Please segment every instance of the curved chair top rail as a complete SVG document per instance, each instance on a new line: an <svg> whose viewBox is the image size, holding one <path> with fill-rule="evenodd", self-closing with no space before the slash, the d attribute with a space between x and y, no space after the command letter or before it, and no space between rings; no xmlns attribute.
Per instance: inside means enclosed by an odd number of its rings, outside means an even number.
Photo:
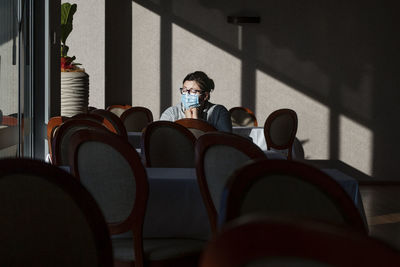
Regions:
<svg viewBox="0 0 400 267"><path fill-rule="evenodd" d="M198 138L195 146L196 168L197 178L199 186L208 214L213 234L217 232L217 211L210 194L209 187L206 177L205 162L205 156L207 152L211 147L221 145L228 146L240 151L246 155L251 159L262 158L267 158L266 154L256 145L251 140L236 134L224 132L211 132L205 134Z"/></svg>
<svg viewBox="0 0 400 267"><path fill-rule="evenodd" d="M203 120L197 119L188 118L185 118L177 120L174 122L177 123L187 128L199 129L200 130L204 132L208 132L217 131L217 129L213 126L207 122Z"/></svg>
<svg viewBox="0 0 400 267"><path fill-rule="evenodd" d="M309 266L319 266L318 263L324 266L378 266L382 264L382 258L390 266L396 266L400 260L399 254L394 248L383 242L364 234L357 233L348 228L338 227L328 224L324 224L309 220L290 220L286 218L257 216L244 216L233 221L225 226L211 241L205 249L199 267L232 267L247 266L246 264L252 262L265 262L267 267L270 262L292 265L296 259L298 264L305 263L314 263Z"/></svg>
<svg viewBox="0 0 400 267"><path fill-rule="evenodd" d="M90 266L113 266L113 260L111 242L107 226L101 211L96 202L88 191L71 175L57 167L41 161L24 158L0 159L0 180L3 190L10 190L10 196L14 193L19 196L18 200L23 203L13 203L16 207L32 209L46 217L38 217L37 213L31 214L27 213L22 216L15 216L7 217L7 222L20 228L23 236L18 238L25 241L18 244L18 256L14 255L13 261L19 256L23 258L23 251L27 250L35 256L35 263L47 267L55 254L58 261L68 257L70 263L74 262L72 258L78 261L76 267L86 261L81 258L89 255L74 255L76 249L68 249L73 247L72 242L79 242L83 240L74 240L67 239L61 253L59 247L52 247L51 239L65 239L57 235L58 229L53 225L65 223L64 231L76 231L72 228L83 227L77 235L83 235L85 229L89 230L90 236L96 250L95 256L97 260L96 265L86 265ZM84 219L85 225L81 224L81 220L70 220L65 212L65 219L62 211L65 206L77 207ZM50 201L54 195L51 190L41 189L46 184L50 187L60 189L67 197L57 197ZM13 242L2 239L2 247L15 243L17 236L13 236ZM35 190L37 195L23 194L24 190ZM25 179L28 184L37 185L33 188L20 185ZM50 259L45 255L41 255L45 246L50 255ZM8 203L13 200L7 199L7 194L2 194L2 199ZM58 215L51 213L51 209L60 209ZM32 236L41 235L32 240L27 240L28 236ZM0 264L5 262L7 257L1 257ZM62 205L67 200L69 204L58 207L54 205ZM66 266L65 262L59 262L60 266ZM46 196L49 192L49 198L45 203ZM32 234L24 235L27 230ZM54 243L62 243L62 241L54 241ZM15 209L14 214L20 211ZM6 204L3 209L11 204ZM83 253L94 253L88 251ZM9 184L10 189L6 189Z"/></svg>
<svg viewBox="0 0 400 267"><path fill-rule="evenodd" d="M269 115L266 120L264 124L264 135L267 143L268 149L272 149L271 148L279 150L283 150L288 149L288 159L292 159L292 148L295 137L297 132L298 124L298 118L296 113L293 109L280 109L276 110ZM283 144L277 144L272 135L274 135L274 131L277 129L272 127L275 121L284 116L289 116L292 121L291 129L290 133L285 133L285 136L288 136L286 142ZM277 125L280 126L282 125Z"/></svg>
<svg viewBox="0 0 400 267"><path fill-rule="evenodd" d="M102 131L110 131L106 127L98 122L90 120L82 119L69 119L60 125L57 130L53 139L52 146L52 163L56 165L63 165L68 158L62 160L62 152L63 154L62 148L63 140L66 135L70 131L74 128L80 129L84 127L95 129Z"/></svg>
<svg viewBox="0 0 400 267"><path fill-rule="evenodd" d="M117 134L117 131L113 125L109 120L109 119L98 114L92 113L79 113L70 118L71 119L88 120L97 122L102 124L110 131L116 134Z"/></svg>
<svg viewBox="0 0 400 267"><path fill-rule="evenodd" d="M318 169L306 164L295 161L279 160L257 159L236 170L231 176L226 185L225 190L227 192L226 201L225 212L223 221L227 222L240 216L240 210L241 204L247 194L242 193L248 191L250 187L262 179L266 176L273 176L278 175L289 176L311 185L325 195L334 204L341 214L346 224L359 231L367 234L368 230L358 210L349 196L339 184L328 175Z"/></svg>
<svg viewBox="0 0 400 267"><path fill-rule="evenodd" d="M138 113L144 114L146 118L148 123L153 122L153 115L150 109L149 109L145 107L137 106L133 106L135 107L131 107L123 112L120 117L123 123L125 124L127 119L128 121L129 119L129 117L133 114L140 114Z"/></svg>
<svg viewBox="0 0 400 267"><path fill-rule="evenodd" d="M97 109L93 110L89 113L99 115L105 118L109 121L110 121L116 130L117 133L125 138L127 138L127 132L125 127L121 119L115 114L110 111L102 109Z"/></svg>
<svg viewBox="0 0 400 267"><path fill-rule="evenodd" d="M231 118L235 118L235 114L237 113L245 115L250 117L253 122L253 124L256 128L258 125L258 123L255 115L253 111L248 108L239 106L237 107L231 107L233 108L229 109L229 112L231 116Z"/></svg>

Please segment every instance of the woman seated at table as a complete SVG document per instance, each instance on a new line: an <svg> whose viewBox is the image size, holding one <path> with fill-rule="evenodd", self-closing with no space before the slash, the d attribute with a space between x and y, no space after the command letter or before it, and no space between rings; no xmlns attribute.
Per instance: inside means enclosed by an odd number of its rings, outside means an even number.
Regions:
<svg viewBox="0 0 400 267"><path fill-rule="evenodd" d="M215 127L219 131L232 132L232 125L230 115L227 109L223 105L215 104L209 102L210 94L214 89L214 83L203 71L197 71L188 74L184 79L182 88L180 88L181 98L181 102L175 106L171 106L162 113L160 120L175 121L179 119L186 118L201 119L206 121Z"/></svg>

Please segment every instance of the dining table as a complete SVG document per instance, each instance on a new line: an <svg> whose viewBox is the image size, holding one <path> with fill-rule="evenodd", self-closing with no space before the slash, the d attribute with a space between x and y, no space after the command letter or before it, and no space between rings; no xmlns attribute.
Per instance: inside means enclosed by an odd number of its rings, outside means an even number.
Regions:
<svg viewBox="0 0 400 267"><path fill-rule="evenodd" d="M178 237L207 238L211 235L208 217L198 185L195 168L146 168L149 184L149 197L147 210L144 225L144 237ZM367 225L366 218L357 180L336 169L321 169L340 184L353 201L365 223Z"/></svg>

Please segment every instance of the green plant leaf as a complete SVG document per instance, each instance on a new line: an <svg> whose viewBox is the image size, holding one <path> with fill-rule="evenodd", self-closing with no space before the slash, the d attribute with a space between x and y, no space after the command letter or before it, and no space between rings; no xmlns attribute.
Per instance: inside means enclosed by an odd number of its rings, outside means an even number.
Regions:
<svg viewBox="0 0 400 267"><path fill-rule="evenodd" d="M75 13L77 9L77 4L63 3L61 6L61 41L64 45L66 41L73 28L72 21L73 23L73 16Z"/></svg>

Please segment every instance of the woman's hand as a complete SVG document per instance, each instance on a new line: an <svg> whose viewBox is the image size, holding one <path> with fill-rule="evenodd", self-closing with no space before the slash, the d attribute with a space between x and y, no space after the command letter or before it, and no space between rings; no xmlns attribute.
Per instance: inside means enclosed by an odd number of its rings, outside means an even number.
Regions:
<svg viewBox="0 0 400 267"><path fill-rule="evenodd" d="M190 108L186 110L185 109L185 114L186 118L189 118L198 119L198 108Z"/></svg>

